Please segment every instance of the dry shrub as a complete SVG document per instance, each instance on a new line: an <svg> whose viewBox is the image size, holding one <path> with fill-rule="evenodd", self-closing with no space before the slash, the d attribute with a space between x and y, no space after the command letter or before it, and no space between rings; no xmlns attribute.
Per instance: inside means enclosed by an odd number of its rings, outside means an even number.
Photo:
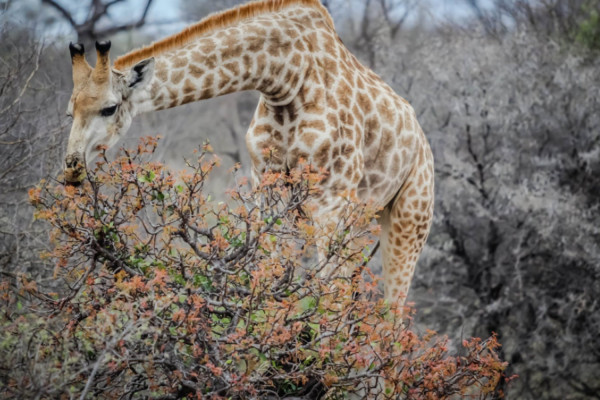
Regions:
<svg viewBox="0 0 600 400"><path fill-rule="evenodd" d="M342 398L351 394L372 398L438 399L458 395L470 398L491 398L502 394L494 391L507 365L498 358L496 338L464 340L461 356L448 355L447 340L430 331L422 337L410 330L411 310L386 305L377 289L377 281L367 270L348 279L341 271L363 267L372 236L374 211L348 197L344 215L337 224L312 220L310 200L323 176L306 165L287 174L267 172L255 190L233 189L228 203L213 204L202 189L208 175L219 160L211 157L205 145L188 172L175 176L160 164L144 161L156 149L156 139L145 138L135 150L124 151L115 162L100 161L82 187L65 187L59 182L43 182L29 193L38 218L51 224L53 249L44 256L54 261L59 290L50 291L24 274L15 282L1 282L0 392L4 398L238 398ZM307 253L318 243L327 243L324 257L310 258ZM318 272L331 265L338 272L323 278Z"/></svg>

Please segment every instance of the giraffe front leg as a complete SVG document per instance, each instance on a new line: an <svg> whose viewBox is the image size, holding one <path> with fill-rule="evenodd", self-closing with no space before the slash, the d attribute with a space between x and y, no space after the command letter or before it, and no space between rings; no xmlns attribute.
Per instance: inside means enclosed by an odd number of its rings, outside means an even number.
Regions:
<svg viewBox="0 0 600 400"><path fill-rule="evenodd" d="M432 168L418 168L412 171L399 193L385 209L381 217L381 244L383 263L383 273L385 297L390 304L396 303L400 306L404 304L414 274L415 266L428 236L433 216L434 189L433 174Z"/></svg>

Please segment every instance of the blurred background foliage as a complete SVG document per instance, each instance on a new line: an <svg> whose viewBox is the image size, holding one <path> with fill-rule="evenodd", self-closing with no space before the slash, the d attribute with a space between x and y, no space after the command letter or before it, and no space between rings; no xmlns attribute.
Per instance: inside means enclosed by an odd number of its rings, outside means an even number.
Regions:
<svg viewBox="0 0 600 400"><path fill-rule="evenodd" d="M508 399L600 399L600 147L600 0L429 0L325 0L344 43L414 106L435 153L436 164L436 196L435 221L428 244L419 263L410 296L418 309L417 322L423 327L449 335L451 339L499 334L503 355L519 378L507 388ZM96 38L113 40L113 57L138 45L172 32L208 13L242 3L238 1L184 0L82 0L1 0L0 9L0 274L9 279L28 273L40 282L52 283L51 267L39 258L39 251L48 248L46 228L34 223L26 192L42 178L59 176L70 124L64 113L72 86L67 42L81 40L89 50ZM207 189L219 198L233 183L227 169L238 161L247 175L250 165L243 138L256 104L257 93L241 93L139 117L123 144L135 143L138 136L161 134L164 138L155 157L176 169L184 167L184 158L206 138L224 160L220 175Z"/></svg>

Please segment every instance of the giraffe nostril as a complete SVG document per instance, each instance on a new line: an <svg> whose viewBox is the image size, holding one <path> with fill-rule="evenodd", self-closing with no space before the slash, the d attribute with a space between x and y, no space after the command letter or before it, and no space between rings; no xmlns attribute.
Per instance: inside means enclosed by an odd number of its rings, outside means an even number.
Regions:
<svg viewBox="0 0 600 400"><path fill-rule="evenodd" d="M68 155L65 159L65 164L67 168L73 168L73 169L82 167L82 158L80 154L78 153L73 153L75 154Z"/></svg>

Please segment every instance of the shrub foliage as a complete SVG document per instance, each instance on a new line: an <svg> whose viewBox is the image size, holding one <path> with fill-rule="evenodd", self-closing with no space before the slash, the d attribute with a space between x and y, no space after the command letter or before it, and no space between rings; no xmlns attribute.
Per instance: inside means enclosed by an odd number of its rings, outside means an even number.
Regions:
<svg viewBox="0 0 600 400"><path fill-rule="evenodd" d="M507 365L498 358L496 338L464 340L459 355L449 355L447 340L430 331L422 336L410 330L412 310L387 305L381 298L376 279L364 266L368 260L368 247L377 228L369 224L376 213L348 196L344 214L338 223L313 220L310 199L317 191L322 175L306 165L287 174L268 171L254 190L243 190L244 182L229 192L230 202L214 204L203 191L204 182L218 160L210 155L210 146L203 146L188 171L177 176L148 158L156 147L156 139L145 138L135 150L124 150L116 161L101 160L81 188L63 186L60 182L43 182L29 193L38 218L52 225L52 249L43 255L55 263L54 280L50 284L21 275L1 281L0 352L0 398L233 398L346 398L350 395L372 398L439 399L455 395L472 398L501 397L496 388ZM321 257L310 256L318 242L326 246Z"/></svg>

